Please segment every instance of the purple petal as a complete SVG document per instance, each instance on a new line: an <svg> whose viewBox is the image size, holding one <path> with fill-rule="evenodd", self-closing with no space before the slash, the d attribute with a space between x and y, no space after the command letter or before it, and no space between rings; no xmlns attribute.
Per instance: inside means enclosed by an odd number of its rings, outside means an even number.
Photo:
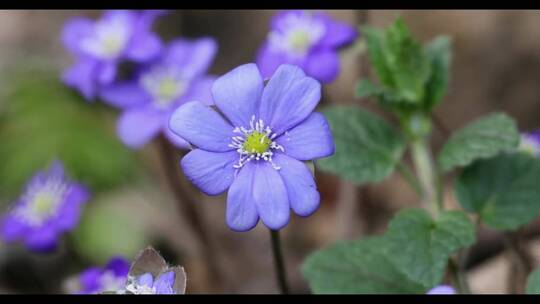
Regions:
<svg viewBox="0 0 540 304"><path fill-rule="evenodd" d="M287 58L282 53L278 52L272 51L268 43L264 43L258 52L257 57L257 64L264 79L270 78L272 75L281 64L287 63Z"/></svg>
<svg viewBox="0 0 540 304"><path fill-rule="evenodd" d="M212 94L216 105L232 123L234 126L239 127L241 126L248 127L252 116L257 114L261 97L263 90L263 81L256 65L252 63L242 65L236 68L224 75L218 78L214 83L212 90Z"/></svg>
<svg viewBox="0 0 540 304"><path fill-rule="evenodd" d="M101 288L99 280L103 271L98 267L92 267L87 269L80 275L79 279L81 286L80 294L93 294L99 291L100 287Z"/></svg>
<svg viewBox="0 0 540 304"><path fill-rule="evenodd" d="M305 70L307 74L323 83L329 83L336 79L339 73L339 58L336 51L329 49L322 49L324 50L319 50L309 55L305 64Z"/></svg>
<svg viewBox="0 0 540 304"><path fill-rule="evenodd" d="M201 38L193 41L182 39L175 40L170 43L165 55L165 63L171 65L182 67L183 73L189 78L204 74L207 70L212 62L217 52L217 44L213 38Z"/></svg>
<svg viewBox="0 0 540 304"><path fill-rule="evenodd" d="M73 184L71 187L58 211L56 218L54 221L57 228L62 231L71 230L75 228L79 221L82 206L81 205L86 202L89 198L89 194L88 190L84 186L77 184Z"/></svg>
<svg viewBox="0 0 540 304"><path fill-rule="evenodd" d="M88 36L92 33L93 29L93 21L87 18L76 17L68 20L64 26L61 37L63 45L69 50L74 53L78 55L83 53L80 49L81 40Z"/></svg>
<svg viewBox="0 0 540 304"><path fill-rule="evenodd" d="M183 149L190 149L190 144L184 139L176 134L170 129L168 124L168 120L166 120L164 125L162 129L163 129L163 133L168 140L175 146L178 148Z"/></svg>
<svg viewBox="0 0 540 304"><path fill-rule="evenodd" d="M143 146L159 133L163 125L163 123L166 118L164 114L154 110L149 107L130 109L122 113L118 120L117 129L118 135L124 144L133 149L137 149Z"/></svg>
<svg viewBox="0 0 540 304"><path fill-rule="evenodd" d="M272 230L278 230L282 228L288 223L290 216L290 210L288 197L286 188L278 170L274 169L270 163L265 161L261 161L255 164L255 169L253 185L253 197L255 201L258 214L265 225Z"/></svg>
<svg viewBox="0 0 540 304"><path fill-rule="evenodd" d="M295 213L301 216L309 216L318 208L320 201L320 196L311 172L304 163L280 153L276 153L273 158L273 162L280 167L279 173L286 187L291 208L293 209Z"/></svg>
<svg viewBox="0 0 540 304"><path fill-rule="evenodd" d="M96 93L96 86L94 78L94 74L99 64L98 62L92 59L85 58L87 59L82 59L77 62L71 67L66 70L62 75L62 79L65 84L77 90L88 100L93 99Z"/></svg>
<svg viewBox="0 0 540 304"><path fill-rule="evenodd" d="M222 152L234 150L230 146L232 136L234 136L233 129L219 114L209 107L198 101L194 101L183 104L175 111L170 119L169 128L176 134L198 147L207 150L215 152Z"/></svg>
<svg viewBox="0 0 540 304"><path fill-rule="evenodd" d="M172 287L174 285L175 275L173 271L170 271L163 273L159 276L154 284L154 286L156 290L156 294L174 294Z"/></svg>
<svg viewBox="0 0 540 304"><path fill-rule="evenodd" d="M117 71L117 63L114 61L106 61L108 62L104 62L100 63L96 72L97 81L102 85L106 85L112 83L115 79Z"/></svg>
<svg viewBox="0 0 540 304"><path fill-rule="evenodd" d="M131 42L126 51L126 57L136 62L143 62L148 61L154 58L158 55L162 48L162 43L160 38L156 34L149 32L135 33L135 34L132 38Z"/></svg>
<svg viewBox="0 0 540 304"><path fill-rule="evenodd" d="M100 90L99 95L102 100L106 103L112 106L123 109L134 106L143 104L149 101L150 98L146 92L135 82L122 82L103 87Z"/></svg>
<svg viewBox="0 0 540 304"><path fill-rule="evenodd" d="M233 181L235 172L234 163L238 161L240 155L235 151L214 153L199 149L195 149L182 158L181 163L182 169L189 180L207 195L217 195L227 190Z"/></svg>
<svg viewBox="0 0 540 304"><path fill-rule="evenodd" d="M22 237L26 234L28 230L28 226L23 222L7 214L2 221L1 231L2 239L6 242L11 242L16 240Z"/></svg>
<svg viewBox="0 0 540 304"><path fill-rule="evenodd" d="M323 20L326 28L325 34L319 43L319 45L323 45L328 47L337 48L344 46L353 42L356 38L358 34L356 28L346 23L334 20L329 16L325 14L321 13L317 16Z"/></svg>
<svg viewBox="0 0 540 304"><path fill-rule="evenodd" d="M190 90L188 94L184 97L182 99L188 102L191 101L199 101L209 106L214 104L211 92L213 84L217 77L213 76L206 76L197 79L192 82Z"/></svg>
<svg viewBox="0 0 540 304"><path fill-rule="evenodd" d="M51 251L56 248L57 244L57 234L52 225L45 225L45 226L37 228L29 232L26 237L25 242L28 248L34 251L39 252L47 252Z"/></svg>
<svg viewBox="0 0 540 304"><path fill-rule="evenodd" d="M296 79L301 73L296 69L291 66L284 66L283 71L281 66L274 75L278 77L272 85L269 84L265 89L265 93L263 93L263 100L260 113L262 118L271 127L273 132L279 135L303 121L313 110L317 105L321 96L321 84L313 78L307 77ZM286 77L282 76L282 73L288 73L293 74Z"/></svg>
<svg viewBox="0 0 540 304"><path fill-rule="evenodd" d="M334 153L335 147L329 126L326 120L322 114L314 112L308 118L292 129L289 130L275 140L276 142L283 147L287 155L299 160L311 160L329 156Z"/></svg>
<svg viewBox="0 0 540 304"><path fill-rule="evenodd" d="M129 271L130 265L130 264L125 258L121 257L112 257L105 267L105 270L110 270L117 276L127 276Z"/></svg>
<svg viewBox="0 0 540 304"><path fill-rule="evenodd" d="M151 273L146 273L142 275L138 278L138 281L139 285L144 285L150 287L152 287L154 283L153 277Z"/></svg>
<svg viewBox="0 0 540 304"><path fill-rule="evenodd" d="M266 122L270 122L277 106L281 103L288 92L294 84L305 77L305 73L297 66L286 64L282 64L275 72L268 82L263 92L258 116Z"/></svg>
<svg viewBox="0 0 540 304"><path fill-rule="evenodd" d="M437 295L448 294L448 295L452 294L456 294L456 292L454 288L450 286L446 285L439 285L441 286L437 286L428 291L427 294L432 295Z"/></svg>
<svg viewBox="0 0 540 304"><path fill-rule="evenodd" d="M227 196L226 219L227 224L232 230L240 232L249 230L256 226L259 218L253 195L253 185L255 174L256 165L248 161L240 170L236 178L230 187Z"/></svg>

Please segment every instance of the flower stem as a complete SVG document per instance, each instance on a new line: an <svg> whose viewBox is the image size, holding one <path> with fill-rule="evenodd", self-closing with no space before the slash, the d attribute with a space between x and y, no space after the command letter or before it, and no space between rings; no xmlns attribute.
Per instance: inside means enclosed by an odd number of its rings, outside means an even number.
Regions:
<svg viewBox="0 0 540 304"><path fill-rule="evenodd" d="M422 190L424 203L429 206L428 208L434 216L437 216L441 208L442 203L439 200L438 190L436 172L434 169L433 161L429 148L424 138L414 140L411 144L413 162L417 173Z"/></svg>
<svg viewBox="0 0 540 304"><path fill-rule="evenodd" d="M281 243L279 233L279 231L271 230L270 229L272 248L274 260L274 265L277 277L277 281L281 294L289 294L289 288L286 276L286 270L285 266L281 247Z"/></svg>
<svg viewBox="0 0 540 304"><path fill-rule="evenodd" d="M176 198L178 207L180 212L181 220L187 220L197 237L202 247L202 253L206 262L209 283L214 287L221 281L222 276L215 255L216 251L205 228L203 218L201 217L197 202L193 197L186 180L180 173L178 169L178 161L180 154L177 155L176 148L162 135L159 139L159 145L161 158L169 185Z"/></svg>

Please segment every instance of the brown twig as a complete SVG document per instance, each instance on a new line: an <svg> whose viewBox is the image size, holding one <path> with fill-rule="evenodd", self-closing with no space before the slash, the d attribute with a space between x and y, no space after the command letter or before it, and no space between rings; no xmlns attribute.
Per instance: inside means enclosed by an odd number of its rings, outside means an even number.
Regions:
<svg viewBox="0 0 540 304"><path fill-rule="evenodd" d="M206 263L208 278L211 286L217 288L218 285L222 278L221 272L215 256L215 250L207 231L205 224L198 207L199 202L193 197L193 191L186 178L180 173L179 166L179 161L185 153L184 151L180 152L163 136L160 136L158 143L160 150L160 154L165 173L170 187L177 201L178 209L182 218L188 221L189 226L193 229L201 246L203 255Z"/></svg>

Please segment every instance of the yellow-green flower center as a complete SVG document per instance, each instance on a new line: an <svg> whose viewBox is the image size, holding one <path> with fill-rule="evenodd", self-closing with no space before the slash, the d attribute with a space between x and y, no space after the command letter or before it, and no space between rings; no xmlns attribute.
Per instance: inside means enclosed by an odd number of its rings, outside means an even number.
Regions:
<svg viewBox="0 0 540 304"><path fill-rule="evenodd" d="M243 149L248 152L251 153L257 153L261 154L267 151L269 148L272 142L271 141L268 137L266 133L262 133L257 131L254 131L246 137L246 139L243 145Z"/></svg>
<svg viewBox="0 0 540 304"><path fill-rule="evenodd" d="M35 213L39 215L47 215L51 213L56 204L56 200L55 196L50 193L47 192L37 193L33 200L32 204L32 208Z"/></svg>
<svg viewBox="0 0 540 304"><path fill-rule="evenodd" d="M311 43L311 39L310 34L306 32L301 30L297 30L291 34L289 42L292 48L293 49L298 52L305 52L309 47Z"/></svg>

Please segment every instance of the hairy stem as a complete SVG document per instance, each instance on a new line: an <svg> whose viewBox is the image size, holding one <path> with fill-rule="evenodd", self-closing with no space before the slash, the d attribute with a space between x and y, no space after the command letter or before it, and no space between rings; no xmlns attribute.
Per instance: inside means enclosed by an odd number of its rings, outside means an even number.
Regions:
<svg viewBox="0 0 540 304"><path fill-rule="evenodd" d="M425 139L415 139L411 144L413 162L416 170L423 195L423 201L434 216L437 216L441 207L438 202L436 172L434 168L432 157L428 146Z"/></svg>
<svg viewBox="0 0 540 304"><path fill-rule="evenodd" d="M272 249L274 260L274 265L277 278L277 281L281 294L289 294L289 288L286 276L286 270L285 266L281 247L281 243L279 233L280 231L270 230L271 238Z"/></svg>
<svg viewBox="0 0 540 304"><path fill-rule="evenodd" d="M162 135L159 139L159 145L161 158L167 179L170 187L173 192L177 202L177 206L180 212L181 220L186 220L196 236L201 246L204 259L206 263L208 278L211 285L215 287L221 280L222 276L215 255L215 249L205 228L205 224L198 207L198 203L194 197L188 182L180 172L179 167L179 160L182 156L170 142Z"/></svg>

